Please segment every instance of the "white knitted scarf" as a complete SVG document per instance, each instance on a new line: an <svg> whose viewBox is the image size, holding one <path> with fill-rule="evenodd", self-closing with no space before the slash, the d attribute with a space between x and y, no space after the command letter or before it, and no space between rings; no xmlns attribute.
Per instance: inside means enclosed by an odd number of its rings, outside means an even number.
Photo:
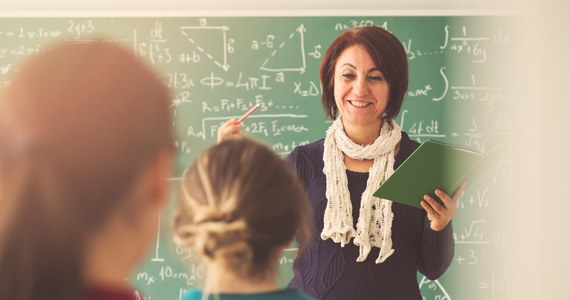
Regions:
<svg viewBox="0 0 570 300"><path fill-rule="evenodd" d="M344 130L340 115L328 129L326 135L324 143L324 166L323 171L326 177L326 192L327 204L324 215L324 227L321 233L321 238L325 240L330 238L343 247L354 237L353 243L359 247L359 256L356 261L361 262L365 260L373 246L380 249L379 257L375 260L376 265L383 262L393 253L391 231L393 216L391 201L373 196L374 191L394 172L395 148L401 137L401 128L392 120L389 125L385 120L380 131L380 135L373 144L365 146L358 145L348 138ZM358 219L355 232L352 217L352 207L343 155L343 153L356 160L373 159L373 165L369 170L369 176L365 190L362 195Z"/></svg>

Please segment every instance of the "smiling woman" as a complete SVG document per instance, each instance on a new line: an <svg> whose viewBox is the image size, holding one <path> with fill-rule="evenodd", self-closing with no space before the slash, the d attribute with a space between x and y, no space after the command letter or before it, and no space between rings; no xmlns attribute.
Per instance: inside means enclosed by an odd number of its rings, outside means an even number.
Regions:
<svg viewBox="0 0 570 300"><path fill-rule="evenodd" d="M452 196L440 195L448 210L426 197L425 211L412 209L390 201L372 196L372 191L388 178L399 165L417 148L418 144L410 140L394 120L400 110L408 83L408 71L407 58L402 44L394 35L379 27L364 27L345 31L330 45L322 61L320 73L323 90L322 103L328 118L334 120L324 139L295 149L288 157L305 183L316 220L316 230L322 233L312 240L310 250L300 254L294 264L294 277L289 286L298 288L317 298L338 299L421 299L416 279L417 270L433 280L443 274L451 262L454 248L451 219L455 214L455 204L464 187L459 188Z"/></svg>

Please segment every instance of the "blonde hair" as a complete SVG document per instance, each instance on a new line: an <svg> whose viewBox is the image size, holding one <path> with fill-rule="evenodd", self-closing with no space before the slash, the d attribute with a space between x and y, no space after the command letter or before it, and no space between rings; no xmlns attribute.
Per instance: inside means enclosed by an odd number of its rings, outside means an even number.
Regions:
<svg viewBox="0 0 570 300"><path fill-rule="evenodd" d="M167 87L147 65L137 59L131 51L119 45L101 41L85 43L64 42L53 45L27 61L15 75L0 99L0 225L0 299L83 299L85 292L83 261L86 242L126 200L126 195L144 169L156 160L161 150L172 148L171 114L169 110L170 99Z"/></svg>
<svg viewBox="0 0 570 300"><path fill-rule="evenodd" d="M248 138L228 139L202 153L196 161L186 171L182 185L183 197L174 221L174 238L177 243L190 249L203 259L221 262L229 272L252 279L266 277L276 270L271 269L275 262L275 253L290 242L296 235L302 246L307 239L310 226L309 222L310 209L304 188L289 165L276 154L265 146Z"/></svg>

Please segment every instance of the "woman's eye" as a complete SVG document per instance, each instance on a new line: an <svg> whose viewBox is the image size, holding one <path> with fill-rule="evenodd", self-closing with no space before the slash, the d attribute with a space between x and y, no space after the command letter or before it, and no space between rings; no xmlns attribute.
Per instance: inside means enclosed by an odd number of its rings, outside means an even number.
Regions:
<svg viewBox="0 0 570 300"><path fill-rule="evenodd" d="M352 79L355 77L354 74L350 73L343 73L342 76L343 78Z"/></svg>
<svg viewBox="0 0 570 300"><path fill-rule="evenodd" d="M372 81L382 81L382 77L380 76L369 76L369 79Z"/></svg>

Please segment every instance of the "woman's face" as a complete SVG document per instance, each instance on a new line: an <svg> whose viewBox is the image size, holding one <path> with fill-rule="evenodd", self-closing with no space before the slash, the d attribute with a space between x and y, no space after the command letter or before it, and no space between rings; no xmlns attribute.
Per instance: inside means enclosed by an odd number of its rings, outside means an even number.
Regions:
<svg viewBox="0 0 570 300"><path fill-rule="evenodd" d="M337 60L334 76L334 95L336 104L342 116L343 126L356 126L377 125L381 123L381 115L385 110L387 106L389 97L389 85L381 71L377 67L363 46L359 45L355 45L347 48L341 53Z"/></svg>

